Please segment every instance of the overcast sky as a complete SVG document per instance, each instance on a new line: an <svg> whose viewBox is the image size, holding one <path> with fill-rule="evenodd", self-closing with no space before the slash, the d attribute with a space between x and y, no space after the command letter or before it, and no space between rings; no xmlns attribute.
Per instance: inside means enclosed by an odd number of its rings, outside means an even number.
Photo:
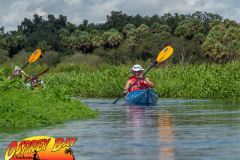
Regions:
<svg viewBox="0 0 240 160"><path fill-rule="evenodd" d="M212 13L217 13L225 19L226 18L233 20L240 24L240 0L0 0L1 7L0 12L0 27L5 26L5 33L8 31L17 30L17 26L20 25L24 18L33 19L33 15L36 13L41 16L46 20L48 15L51 14L57 18L61 15L67 16L67 20L72 23L78 25L82 23L83 19L87 19L91 23L101 23L106 22L107 18L105 17L110 14L111 11L121 11L126 14L134 16L138 14L142 16L148 15L150 17L157 13L160 16L168 12L172 14L176 13L183 14L191 14L197 11Z"/></svg>

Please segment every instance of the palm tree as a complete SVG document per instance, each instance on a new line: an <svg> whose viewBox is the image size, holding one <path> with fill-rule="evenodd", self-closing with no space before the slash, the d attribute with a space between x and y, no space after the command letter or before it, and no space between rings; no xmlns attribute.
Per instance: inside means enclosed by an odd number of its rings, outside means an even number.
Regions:
<svg viewBox="0 0 240 160"><path fill-rule="evenodd" d="M149 31L145 31L141 33L140 38L144 38L148 37L152 35Z"/></svg>
<svg viewBox="0 0 240 160"><path fill-rule="evenodd" d="M190 30L187 26L183 25L178 26L175 30L174 33L175 36L181 36L185 37L190 36Z"/></svg>
<svg viewBox="0 0 240 160"><path fill-rule="evenodd" d="M80 33L82 34L80 35L84 35L89 36L89 33L85 31L84 31Z"/></svg>
<svg viewBox="0 0 240 160"><path fill-rule="evenodd" d="M163 25L161 26L160 26L159 30L161 31L159 32L164 32L165 31L170 33L171 32L171 28L167 25Z"/></svg>
<svg viewBox="0 0 240 160"><path fill-rule="evenodd" d="M197 18L195 18L191 21L192 25L192 29L191 27L192 34L191 32L192 35L196 33L197 32L199 32L203 30L203 26L201 20Z"/></svg>
<svg viewBox="0 0 240 160"><path fill-rule="evenodd" d="M115 29L110 29L109 32L114 33L119 33L119 31Z"/></svg>
<svg viewBox="0 0 240 160"><path fill-rule="evenodd" d="M190 21L188 20L184 20L180 22L179 25L179 26L182 25L190 23Z"/></svg>
<svg viewBox="0 0 240 160"><path fill-rule="evenodd" d="M154 39L158 39L162 37L161 36L159 33L154 33L153 36Z"/></svg>
<svg viewBox="0 0 240 160"><path fill-rule="evenodd" d="M114 46L120 44L118 43L122 43L123 39L123 35L122 34L118 32L119 33L115 32L112 32L110 35L109 39L108 37L108 41L110 45L110 46Z"/></svg>
<svg viewBox="0 0 240 160"><path fill-rule="evenodd" d="M27 46L27 40L25 36L19 35L21 36L16 36L17 45L18 45L20 49L21 49Z"/></svg>
<svg viewBox="0 0 240 160"><path fill-rule="evenodd" d="M92 38L96 36L99 36L99 34L98 30L91 30L90 35L89 37Z"/></svg>
<svg viewBox="0 0 240 160"><path fill-rule="evenodd" d="M65 149L64 153L68 155L68 154L72 155L74 160L75 160L75 157L73 155L73 151L70 147L69 149Z"/></svg>
<svg viewBox="0 0 240 160"><path fill-rule="evenodd" d="M193 38L198 44L202 44L204 41L204 34L200 33L196 33L196 35L195 33Z"/></svg>
<svg viewBox="0 0 240 160"><path fill-rule="evenodd" d="M210 57L214 59L214 61L219 62L217 63L222 63L224 60L224 56L225 58L226 52L223 50L225 50L224 46L220 43L216 43L212 52L212 53L209 54Z"/></svg>
<svg viewBox="0 0 240 160"><path fill-rule="evenodd" d="M92 38L91 41L93 47L100 47L104 45L104 41L103 41L102 37L98 36L96 36Z"/></svg>
<svg viewBox="0 0 240 160"><path fill-rule="evenodd" d="M209 33L207 37L208 38L212 38L220 42L221 44L223 42L224 32L218 31L213 31L209 32Z"/></svg>
<svg viewBox="0 0 240 160"><path fill-rule="evenodd" d="M83 47L83 52L86 53L86 48L90 48L91 45L89 36L85 35L81 35L80 37L79 35L79 40L81 44L81 47Z"/></svg>
<svg viewBox="0 0 240 160"><path fill-rule="evenodd" d="M60 32L59 38L62 39L64 37L66 37L70 35L69 31L67 29L63 28L62 29L61 28L59 32Z"/></svg>
<svg viewBox="0 0 240 160"><path fill-rule="evenodd" d="M122 31L126 36L131 29L136 29L135 25L131 24L127 24L123 27L123 31Z"/></svg>
<svg viewBox="0 0 240 160"><path fill-rule="evenodd" d="M222 24L220 25L216 25L213 27L212 27L210 31L225 31L226 29Z"/></svg>
<svg viewBox="0 0 240 160"><path fill-rule="evenodd" d="M207 38L206 41L204 41L202 46L203 50L204 51L202 51L205 56L208 56L213 57L211 55L213 50L215 47L215 43L218 43L216 42L218 41L213 38Z"/></svg>
<svg viewBox="0 0 240 160"><path fill-rule="evenodd" d="M37 45L37 48L41 50L43 52L48 51L52 48L51 47L50 45L47 45L47 41L41 41L43 42L39 42Z"/></svg>
<svg viewBox="0 0 240 160"><path fill-rule="evenodd" d="M152 33L160 33L160 30L161 24L156 22L152 24L154 25L151 26L151 29Z"/></svg>
<svg viewBox="0 0 240 160"><path fill-rule="evenodd" d="M238 29L235 27L229 27L227 30L225 35L223 39L224 43L226 44L231 41L237 39L238 33Z"/></svg>
<svg viewBox="0 0 240 160"><path fill-rule="evenodd" d="M74 30L74 33L73 31L72 36L79 37L80 36L82 32L79 30Z"/></svg>
<svg viewBox="0 0 240 160"><path fill-rule="evenodd" d="M164 31L159 34L161 38L167 39L170 38L171 34L169 32L165 31Z"/></svg>
<svg viewBox="0 0 240 160"><path fill-rule="evenodd" d="M147 25L143 24L141 25L137 28L137 32L141 35L141 33L145 32L146 31L150 32L151 31L149 27Z"/></svg>
<svg viewBox="0 0 240 160"><path fill-rule="evenodd" d="M93 35L98 35L99 34L98 30L91 30L90 34Z"/></svg>
<svg viewBox="0 0 240 160"><path fill-rule="evenodd" d="M73 49L71 48L76 49L77 49L77 45L78 39L77 37L69 37L68 40L68 44L69 42L68 47L69 49Z"/></svg>
<svg viewBox="0 0 240 160"><path fill-rule="evenodd" d="M212 28L217 25L222 25L222 21L220 20L215 20L211 23L210 24L211 29Z"/></svg>
<svg viewBox="0 0 240 160"><path fill-rule="evenodd" d="M132 29L128 32L127 37L128 38L132 37L136 40L137 40L139 36L139 34L136 29Z"/></svg>
<svg viewBox="0 0 240 160"><path fill-rule="evenodd" d="M64 153L67 154L73 155L73 151L70 147L69 149L65 149Z"/></svg>
<svg viewBox="0 0 240 160"><path fill-rule="evenodd" d="M7 36L4 40L5 43L8 48L13 49L17 46L16 38L13 36Z"/></svg>
<svg viewBox="0 0 240 160"><path fill-rule="evenodd" d="M234 27L238 28L238 23L233 20L227 20L229 21L225 21L224 24L225 28Z"/></svg>
<svg viewBox="0 0 240 160"><path fill-rule="evenodd" d="M63 37L60 42L60 46L64 48L67 48L68 44L68 39L70 38L66 37Z"/></svg>
<svg viewBox="0 0 240 160"><path fill-rule="evenodd" d="M230 41L226 47L227 55L228 56L226 56L228 60L232 61L233 60L237 57L239 57L240 53L240 42L239 44L238 40L233 40L231 41Z"/></svg>
<svg viewBox="0 0 240 160"><path fill-rule="evenodd" d="M126 39L124 43L129 46L134 47L135 47L136 43L136 41L133 37L129 37L131 38Z"/></svg>
<svg viewBox="0 0 240 160"><path fill-rule="evenodd" d="M105 31L102 35L103 41L104 41L104 45L105 45L109 44L109 41L108 41L111 34L108 30L106 33ZM110 46L111 45L109 45L109 46Z"/></svg>
<svg viewBox="0 0 240 160"><path fill-rule="evenodd" d="M4 43L4 39L1 39L0 42L0 48L2 49L6 49L6 44Z"/></svg>

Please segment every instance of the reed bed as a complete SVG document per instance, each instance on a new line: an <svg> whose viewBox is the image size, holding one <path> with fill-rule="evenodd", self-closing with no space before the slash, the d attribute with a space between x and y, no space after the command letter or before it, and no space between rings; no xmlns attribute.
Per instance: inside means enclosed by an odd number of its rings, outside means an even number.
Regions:
<svg viewBox="0 0 240 160"><path fill-rule="evenodd" d="M159 97L171 97L194 98L213 98L220 99L239 100L240 96L240 85L239 80L240 76L240 63L232 63L219 65L215 64L209 65L210 64L194 65L190 64L185 66L184 68L180 65L161 67L150 70L145 76L151 79L155 84L155 88L152 90L156 91ZM123 88L128 77L133 76L128 72L133 65L110 66L112 65L105 64L97 66L83 66L75 64L69 65L63 65L67 68L72 67L73 70L54 73L53 70L57 70L58 66L52 69L50 73L43 75L41 79L47 83L47 87L59 89L58 88L63 89L65 93L72 96L87 97L117 97L121 95ZM146 70L149 66L143 65Z"/></svg>

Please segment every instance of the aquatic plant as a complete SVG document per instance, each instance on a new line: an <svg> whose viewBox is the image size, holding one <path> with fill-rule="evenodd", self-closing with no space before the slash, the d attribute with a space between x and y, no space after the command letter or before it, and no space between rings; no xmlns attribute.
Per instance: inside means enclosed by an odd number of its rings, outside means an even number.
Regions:
<svg viewBox="0 0 240 160"><path fill-rule="evenodd" d="M240 85L239 80L240 76L240 64L236 62L236 63L217 65L202 64L204 65L195 65L189 64L183 68L179 65L167 67L161 67L157 69L156 68L147 73L146 77L150 78L155 83L155 87L153 90L161 97L173 97L196 98L208 98L231 99L240 99ZM129 69L133 66L127 65L117 66L101 65L96 68L91 70L85 65L84 69L80 67L76 70L68 72L56 73L52 73L42 76L50 88L64 88L66 94L73 96L86 97L118 97L122 92L122 90L128 77L133 76L129 73ZM147 69L147 66L143 67Z"/></svg>
<svg viewBox="0 0 240 160"><path fill-rule="evenodd" d="M239 100L240 98L240 62L232 62L234 63L220 64L205 64L199 65L187 64L184 68L180 65L171 65L167 66L161 64L147 73L146 77L150 78L155 84L155 88L152 90L156 91L159 97L172 97L195 98L203 98L230 99ZM60 64L55 67L50 68L49 72L41 76L41 80L45 82L47 87L54 89L59 89L64 90L64 93L71 96L86 97L117 97L122 94L122 90L128 77L132 76L129 71L133 64L114 66L110 64L104 63L100 65L88 65L83 62L81 63L70 63ZM150 66L148 62L139 61L134 64L141 64L143 68L147 69ZM40 68L40 73L42 65L36 68ZM24 71L27 73L28 70ZM47 66L45 66L44 70Z"/></svg>
<svg viewBox="0 0 240 160"><path fill-rule="evenodd" d="M18 77L12 80L6 80L5 77L1 76L0 83L0 127L7 126L41 126L62 123L72 119L79 119L92 118L97 117L98 113L92 110L86 105L79 101L72 98L68 98L64 89L62 88L49 88L37 90L30 90L25 87L25 83L21 79L20 81ZM0 72L3 70L1 68Z"/></svg>

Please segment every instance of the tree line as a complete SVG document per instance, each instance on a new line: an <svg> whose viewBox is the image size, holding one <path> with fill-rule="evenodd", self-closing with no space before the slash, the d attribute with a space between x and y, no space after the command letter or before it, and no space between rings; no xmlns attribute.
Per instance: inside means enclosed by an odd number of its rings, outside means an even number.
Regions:
<svg viewBox="0 0 240 160"><path fill-rule="evenodd" d="M176 13L173 15L169 13L160 16L156 14L151 17L138 15L134 16L125 14L120 11L112 11L107 17L106 23L90 23L85 18L79 26L67 21L67 16L59 15L59 17L49 14L46 20L36 14L33 15L33 19L24 18L20 25L18 25L16 31L4 32L4 27L0 28L0 54L4 57L9 57L0 62L4 63L8 58L12 58L18 54L23 50L27 52L32 52L37 48L41 49L46 59L54 59L54 61L49 60L49 63L54 64L58 63L67 56L70 56L76 53L89 54L93 54L99 57L102 61L114 64L123 64L141 59L143 61L155 59L158 54L165 46L169 45L174 48L174 55L166 62L175 64L180 62L183 66L187 63L201 63L205 62L216 63L223 63L235 60L239 58L240 48L240 33L239 24L233 20L223 19L221 15L197 11L195 13L185 15Z"/></svg>

